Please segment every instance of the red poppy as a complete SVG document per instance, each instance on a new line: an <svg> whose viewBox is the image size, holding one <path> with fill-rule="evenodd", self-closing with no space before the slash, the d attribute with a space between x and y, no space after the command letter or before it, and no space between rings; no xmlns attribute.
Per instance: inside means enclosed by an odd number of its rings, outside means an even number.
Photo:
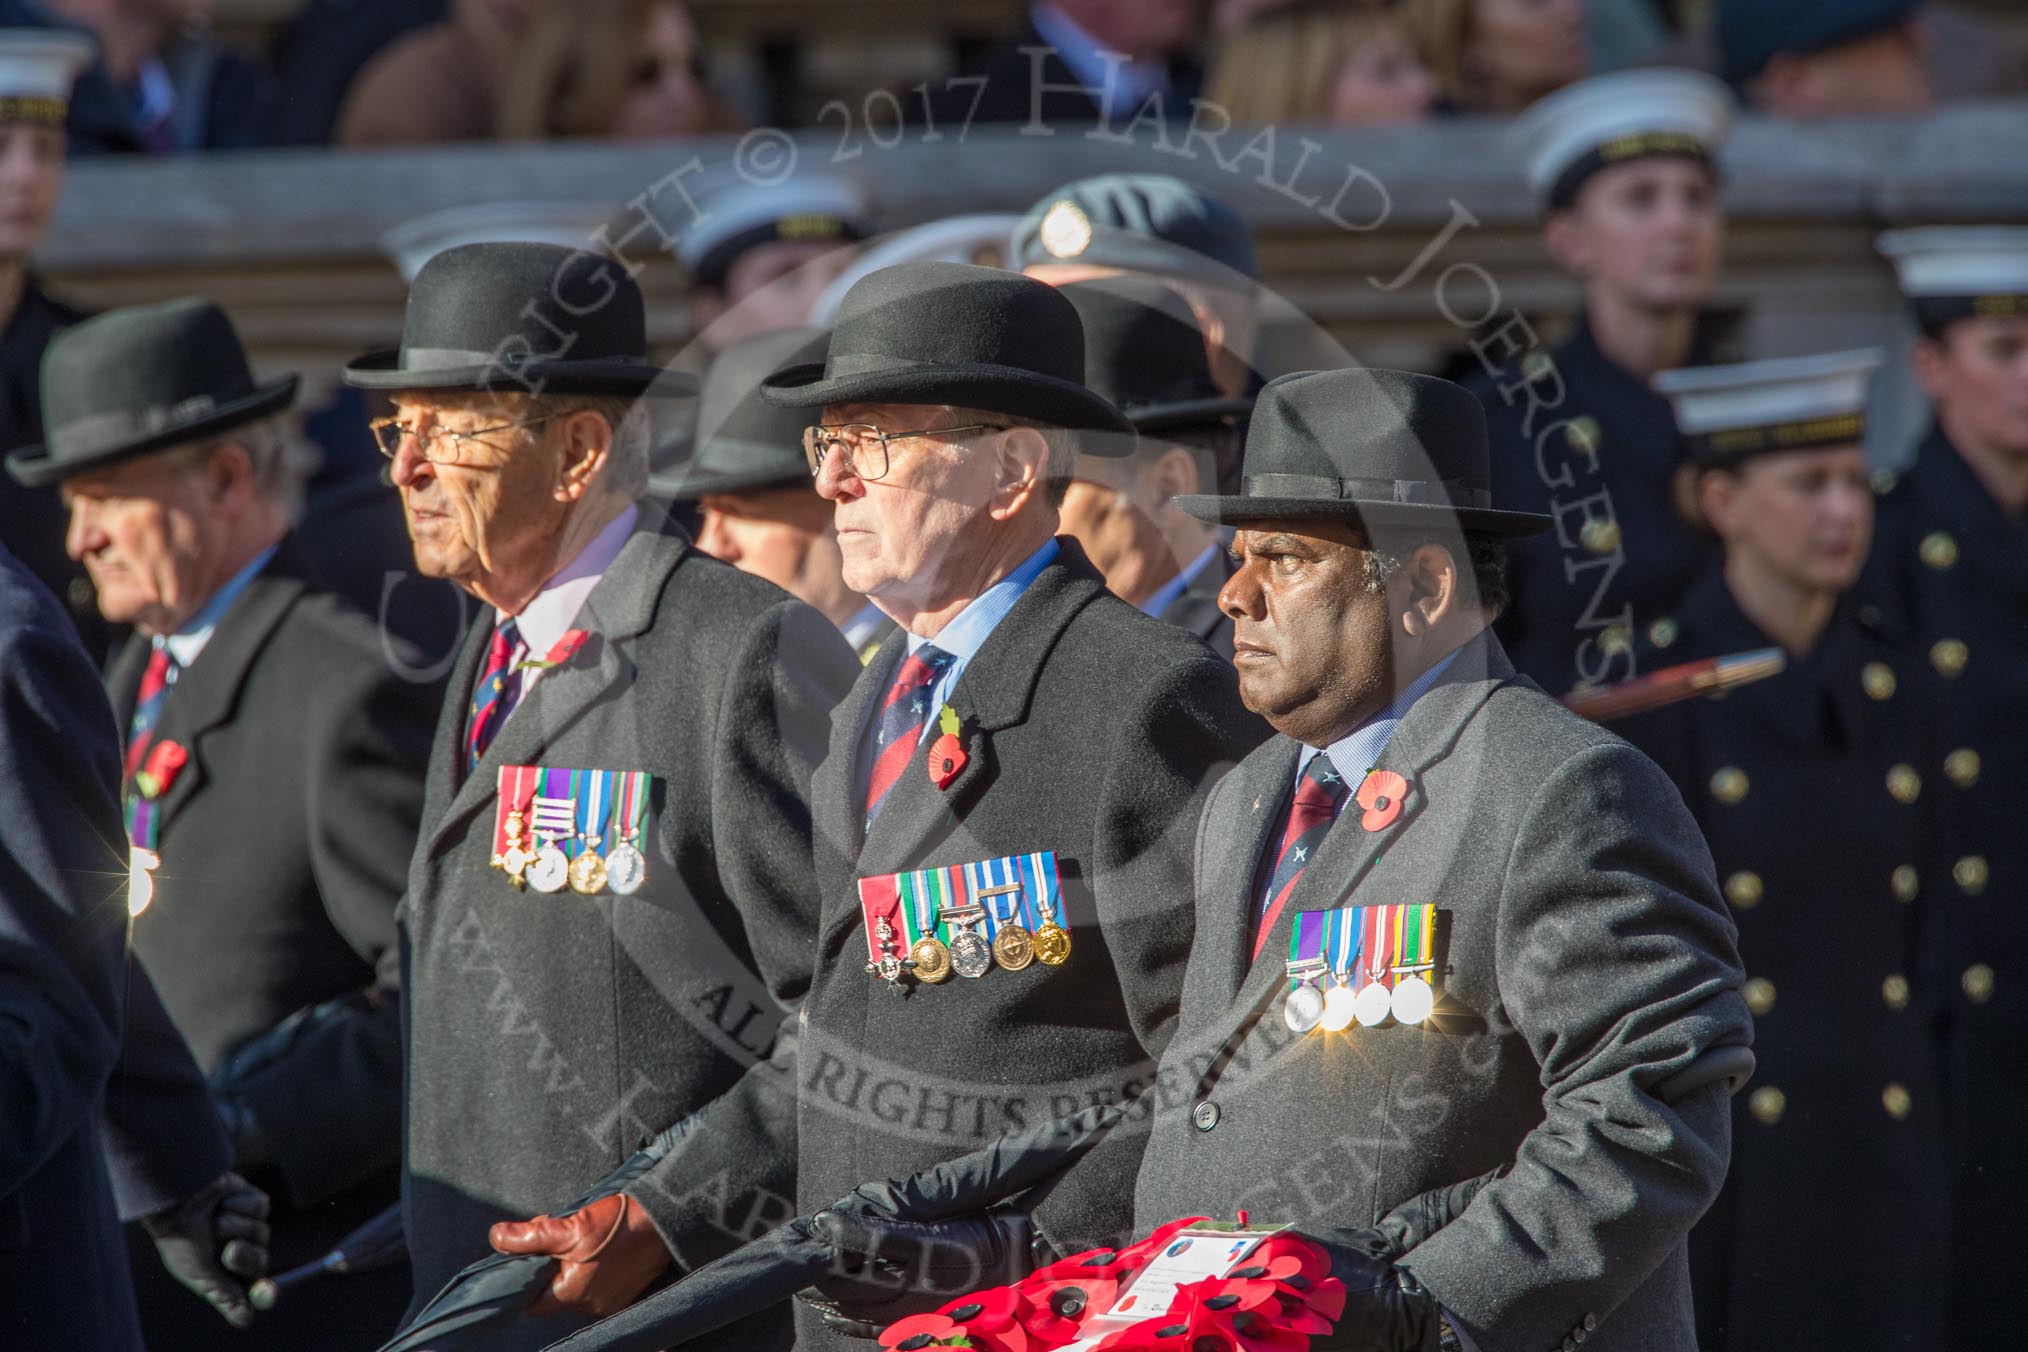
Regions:
<svg viewBox="0 0 2028 1352"><path fill-rule="evenodd" d="M904 1343L913 1343L914 1339L926 1337L932 1342L915 1345L926 1348L939 1340L951 1337L963 1332L962 1327L944 1315L932 1313L911 1315L885 1328L878 1336L880 1346L892 1352Z"/></svg>
<svg viewBox="0 0 2028 1352"><path fill-rule="evenodd" d="M1014 1287L1004 1286L967 1294L948 1303L937 1312L975 1332L998 1333L1014 1325L1020 1312L1023 1297Z"/></svg>
<svg viewBox="0 0 2028 1352"><path fill-rule="evenodd" d="M579 629L570 629L564 633L543 657L524 659L515 665L515 670L546 670L569 664L591 637L590 631Z"/></svg>
<svg viewBox="0 0 2028 1352"><path fill-rule="evenodd" d="M1342 1282L1334 1277L1327 1277L1302 1294L1309 1308L1334 1323L1342 1314L1347 1302L1347 1292Z"/></svg>
<svg viewBox="0 0 2028 1352"><path fill-rule="evenodd" d="M1050 1346L1071 1342L1083 1335L1083 1322L1110 1309L1118 1294L1118 1282L1110 1276L1068 1277L1037 1282L1033 1275L1021 1283L1019 1288L1028 1306L1020 1322L1034 1338ZM1086 1269L1096 1274L1105 1269Z"/></svg>
<svg viewBox="0 0 2028 1352"><path fill-rule="evenodd" d="M1361 820L1362 829L1370 832L1379 831L1393 824L1400 814L1409 786L1405 778L1397 772L1389 770L1371 770L1355 794L1355 800L1364 811Z"/></svg>
<svg viewBox="0 0 2028 1352"><path fill-rule="evenodd" d="M955 735L946 733L939 736L931 746L928 759L928 769L931 780L940 789L946 788L955 779L965 766L968 758L962 744Z"/></svg>
<svg viewBox="0 0 2028 1352"><path fill-rule="evenodd" d="M142 768L135 777L136 786L144 798L154 798L167 792L188 760L188 751L174 740L160 740L153 745L147 755Z"/></svg>

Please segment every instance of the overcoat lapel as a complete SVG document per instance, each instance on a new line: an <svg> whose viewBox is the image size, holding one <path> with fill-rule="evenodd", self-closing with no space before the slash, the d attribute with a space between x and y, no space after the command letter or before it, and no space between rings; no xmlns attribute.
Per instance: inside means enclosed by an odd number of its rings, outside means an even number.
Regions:
<svg viewBox="0 0 2028 1352"><path fill-rule="evenodd" d="M165 831L206 782L205 735L230 720L256 659L288 612L309 589L294 539L286 538L274 557L229 607L196 660L179 672L166 700L149 745L171 740L186 748L188 759L159 801L156 811L161 830ZM138 638L131 643L134 687L136 691L148 644ZM123 701L131 718L132 693ZM130 661L123 655L122 668Z"/></svg>
<svg viewBox="0 0 2028 1352"><path fill-rule="evenodd" d="M865 877L915 868L960 822L970 802L993 780L991 736L1024 721L1043 666L1059 635L1081 609L1105 593L1102 580L1071 540L1059 540L1060 555L1038 575L970 661L948 699L958 717L967 758L956 779L940 790L927 774L927 750L899 779L859 854L859 873ZM885 648L866 673L879 676L878 690L883 693L896 668ZM849 725L853 749L880 696L876 694Z"/></svg>
<svg viewBox="0 0 2028 1352"><path fill-rule="evenodd" d="M1280 982L1285 980L1288 947L1296 913L1343 907L1384 850L1398 847L1429 806L1421 781L1428 768L1449 754L1468 723L1496 688L1514 674L1504 655L1483 634L1461 648L1438 682L1411 706L1373 768L1398 772L1409 784L1400 814L1388 825L1372 832L1363 828L1363 808L1349 799L1271 930L1258 960L1249 963L1231 1013L1235 1030L1242 1030ZM1233 896L1240 915L1251 918L1251 875ZM1282 758L1278 805L1285 798L1295 756Z"/></svg>
<svg viewBox="0 0 2028 1352"><path fill-rule="evenodd" d="M687 549L686 537L645 516L594 589L571 627L588 630L592 637L569 662L547 670L511 713L473 772L451 793L446 810L429 827L428 851L432 856L446 848L457 828L494 800L499 766L541 764L547 751L590 713L633 690L637 677L629 642L649 628L662 590ZM446 717L441 726L431 775L433 792L446 776L458 774L463 720ZM456 690L469 692L480 652L491 636L489 625L479 624L460 664Z"/></svg>

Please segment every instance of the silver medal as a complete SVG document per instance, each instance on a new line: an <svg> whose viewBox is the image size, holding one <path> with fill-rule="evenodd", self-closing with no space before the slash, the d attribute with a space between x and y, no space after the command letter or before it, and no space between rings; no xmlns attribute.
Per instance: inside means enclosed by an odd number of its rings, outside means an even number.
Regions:
<svg viewBox="0 0 2028 1352"><path fill-rule="evenodd" d="M561 849L553 843L544 843L538 850L526 873L528 884L540 892L552 894L561 891L569 882L569 861Z"/></svg>
<svg viewBox="0 0 2028 1352"><path fill-rule="evenodd" d="M993 967L991 946L973 929L954 930L949 946L952 966L959 976L974 979L982 976Z"/></svg>
<svg viewBox="0 0 2028 1352"><path fill-rule="evenodd" d="M1284 1021L1293 1033L1306 1033L1317 1026L1322 1017L1324 1009L1324 996L1315 982L1306 980L1292 990L1286 998L1284 1006Z"/></svg>
<svg viewBox="0 0 2028 1352"><path fill-rule="evenodd" d="M640 889L645 880L645 858L631 842L622 841L608 854L605 861L606 883L613 892L623 895L632 895Z"/></svg>

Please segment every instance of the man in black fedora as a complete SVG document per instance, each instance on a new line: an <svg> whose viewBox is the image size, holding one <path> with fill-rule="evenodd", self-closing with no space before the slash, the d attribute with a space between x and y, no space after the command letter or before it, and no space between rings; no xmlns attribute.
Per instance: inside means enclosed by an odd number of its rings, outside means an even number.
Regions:
<svg viewBox="0 0 2028 1352"><path fill-rule="evenodd" d="M308 1261L396 1197L401 1084L395 911L414 838L436 689L403 677L420 663L315 581L315 563L290 529L301 481L278 421L296 394L293 375L257 384L227 316L211 302L193 299L106 313L59 334L44 357L41 388L47 439L7 458L17 482L59 485L70 514L68 550L90 572L104 618L136 630L107 677L125 755L127 834L137 861L133 947L207 1076L233 1137L237 1168L274 1194L274 1258L286 1266ZM258 1324L247 1345L298 1348L357 1346L399 1313L407 1283L387 1273L359 1277L347 1291L309 1291ZM216 1316L137 1260L141 1314L151 1347L215 1347ZM123 1093L144 1077L115 1075L109 1112L120 1118Z"/></svg>
<svg viewBox="0 0 2028 1352"><path fill-rule="evenodd" d="M847 581L899 624L833 716L829 752L811 787L821 908L815 965L795 1054L748 1078L746 1097L798 1162L792 1206L807 1213L869 1178L899 1177L972 1149L1011 1127L1133 1094L1169 1038L1190 940L1186 898L1195 807L1204 788L1263 732L1239 704L1231 669L1197 640L1113 597L1073 539L1057 537L1058 503L1079 452L1118 455L1132 447L1131 425L1084 385L1084 340L1076 309L1051 287L1015 274L951 263L914 263L874 272L847 292L823 362L788 368L762 384L769 401L807 411L806 449L819 492L833 504ZM996 1217L993 1242L1010 1263L1118 1233L1130 1218L1118 1174L1133 1167L1141 1142L1124 1134L1101 1148L1115 1176ZM796 1309L798 1348L846 1347L914 1296L844 1278ZM694 1188L720 1171L725 1142L699 1131L671 1154L671 1178Z"/></svg>
<svg viewBox="0 0 2028 1352"><path fill-rule="evenodd" d="M1225 550L1217 529L1180 510L1177 497L1225 487L1223 468L1237 466L1239 424L1253 400L1225 395L1214 382L1200 329L1183 299L1159 282L1142 277L1073 282L1061 288L1079 312L1086 338L1086 384L1118 406L1140 434L1128 456L1081 456L1061 507L1062 531L1078 540L1113 592L1145 611L1191 632L1229 660L1232 655L1231 623L1218 606L1218 594L1227 576Z"/></svg>
<svg viewBox="0 0 2028 1352"><path fill-rule="evenodd" d="M765 402L758 391L761 380L784 366L822 356L829 334L817 329L786 329L743 338L727 346L713 360L703 380L694 453L684 469L664 487L672 501L697 505L697 547L722 560L774 583L820 611L837 626L855 653L867 660L895 626L886 615L844 583L830 505L816 494L801 446L803 415Z"/></svg>
<svg viewBox="0 0 2028 1352"><path fill-rule="evenodd" d="M709 1106L770 1048L783 1015L806 993L817 910L810 874L809 772L822 753L827 715L858 669L832 624L779 589L701 554L642 497L649 479L643 397L689 395L692 385L647 361L642 293L611 260L544 244L478 243L438 253L416 275L398 349L359 358L346 380L390 393L395 413L378 427L423 573L451 578L484 606L450 675L404 907L408 1086L405 1213L418 1305L491 1248L559 1259L548 1297L489 1347L542 1347L573 1325L626 1303L673 1265L690 1266L737 1242L736 1220L649 1178L579 1211L551 1217L628 1158L651 1135ZM715 1185L740 1198L787 1188L789 1161L722 1112L714 1129L731 1161ZM767 1345L772 1330L747 1324L725 1335L737 1345Z"/></svg>
<svg viewBox="0 0 2028 1352"><path fill-rule="evenodd" d="M1469 392L1436 378L1375 369L1291 374L1266 385L1251 417L1240 493L1185 498L1185 510L1236 528L1237 569L1220 598L1234 622L1241 694L1278 732L1211 791L1197 833L1195 942L1177 1027L1145 1106L1154 1123L1134 1190L1137 1233L1182 1215L1251 1216L1292 1226L1328 1249L1349 1299L1325 1347L1399 1352L1462 1348L1693 1349L1685 1238L1722 1181L1730 1146L1728 1096L1752 1066L1736 939L1696 825L1660 769L1619 739L1567 711L1514 671L1488 627L1503 600L1503 544L1549 522L1492 504L1484 416ZM927 1238L967 1240L974 1226L902 1226L873 1236L887 1260L906 1264ZM1411 1239L1394 1223L1401 1213L1426 1218ZM1084 1182L1083 1164L1065 1174L1058 1191Z"/></svg>

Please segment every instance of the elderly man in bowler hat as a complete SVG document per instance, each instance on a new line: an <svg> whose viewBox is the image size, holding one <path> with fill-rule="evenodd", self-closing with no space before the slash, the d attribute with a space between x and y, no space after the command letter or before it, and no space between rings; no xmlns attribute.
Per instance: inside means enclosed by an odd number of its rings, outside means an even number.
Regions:
<svg viewBox="0 0 2028 1352"><path fill-rule="evenodd" d="M830 505L816 494L801 447L803 417L795 410L774 407L761 399L759 381L781 367L822 354L829 335L820 329L787 329L741 339L719 353L706 373L701 396L695 452L669 496L676 502L695 502L700 513L695 540L703 551L772 582L819 610L837 625L856 654L868 659L894 627L893 622L845 584Z"/></svg>
<svg viewBox="0 0 2028 1352"><path fill-rule="evenodd" d="M760 1072L743 1088L796 1159L795 1209L822 1208L868 1178L899 1177L971 1150L1013 1127L1137 1093L1169 1038L1190 941L1187 896L1191 840L1199 795L1263 733L1239 703L1231 669L1197 640L1113 597L1074 541L1057 536L1057 504L1079 452L1126 451L1132 428L1084 383L1083 335L1075 308L1051 287L1016 274L928 261L876 271L847 292L823 362L787 369L762 384L769 400L810 411L806 445L819 492L833 503L846 580L899 623L833 717L830 751L811 788L822 905L814 975L788 1077ZM984 1220L977 1242L1000 1271L1122 1231L1130 1217L1120 1178L1134 1167L1141 1142L1124 1134L1100 1147L1112 1175ZM797 1304L797 1347L843 1347L933 1295L840 1276ZM728 1144L699 1131L669 1157L692 1187L718 1174Z"/></svg>
<svg viewBox="0 0 2028 1352"><path fill-rule="evenodd" d="M1251 421L1240 493L1184 499L1185 510L1236 527L1237 570L1224 588L1243 699L1278 732L1211 791L1197 833L1194 946L1178 1019L1149 1102L1154 1122L1134 1191L1136 1232L1185 1215L1251 1215L1292 1226L1329 1250L1349 1299L1324 1347L1387 1352L1558 1347L1693 1350L1685 1238L1723 1180L1730 1144L1729 1094L1752 1068L1739 957L1706 848L1680 798L1653 762L1517 677L1488 627L1502 600L1501 549L1549 520L1492 505L1483 412L1463 388L1428 376L1365 370L1290 374L1265 386ZM901 1263L929 1245L969 1242L975 1221L872 1228L868 1246ZM1094 1155L1062 1177L1056 1190L1075 1187L1104 1162Z"/></svg>
<svg viewBox="0 0 2028 1352"><path fill-rule="evenodd" d="M114 660L107 682L124 741L128 837L137 861L132 946L207 1076L232 1136L237 1168L273 1192L274 1256L287 1267L320 1257L344 1232L395 1201L400 1118L399 985L395 911L422 801L422 774L438 692L402 676L421 662L316 581L316 561L291 530L299 485L278 420L297 390L294 376L256 383L232 324L214 303L192 299L106 313L65 331L51 343L41 368L47 442L10 455L7 467L21 483L59 485L70 514L67 549L91 574L104 618L138 631ZM346 1292L307 1290L246 1335L249 1347L350 1347L382 1330L407 1298L399 1274L362 1275ZM216 1316L137 1260L144 1333L156 1348L216 1346ZM116 1073L109 1103L117 1124L144 1073ZM212 1300L238 1320L250 1316L242 1294L214 1286Z"/></svg>
<svg viewBox="0 0 2028 1352"><path fill-rule="evenodd" d="M1190 631L1228 659L1231 655L1231 624L1216 601L1227 574L1225 551L1218 530L1180 510L1176 498L1223 487L1221 468L1237 465L1239 425L1253 400L1223 395L1214 382L1199 328L1185 302L1167 287L1148 278L1120 278L1069 283L1061 291L1078 308L1087 343L1086 383L1121 409L1140 435L1130 456L1081 456L1061 507L1062 530L1077 539L1114 592L1150 614Z"/></svg>
<svg viewBox="0 0 2028 1352"><path fill-rule="evenodd" d="M486 605L450 675L404 907L409 1101L404 1202L418 1304L490 1248L559 1260L547 1297L489 1347L542 1347L575 1322L622 1306L673 1265L692 1265L740 1239L709 1197L660 1187L653 1175L567 1214L550 1216L614 1170L651 1135L707 1107L769 1049L783 1014L806 994L816 923L806 789L834 706L859 669L831 623L778 588L708 558L641 500L649 470L641 398L692 391L646 359L643 296L611 260L543 244L479 243L439 253L415 277L399 350L367 355L346 370L348 382L390 393L396 412L379 426L423 573L450 578ZM711 1186L736 1199L786 1190L788 1162L726 1112L713 1123L728 1162ZM727 1346L769 1345L779 1315L726 1331Z"/></svg>

